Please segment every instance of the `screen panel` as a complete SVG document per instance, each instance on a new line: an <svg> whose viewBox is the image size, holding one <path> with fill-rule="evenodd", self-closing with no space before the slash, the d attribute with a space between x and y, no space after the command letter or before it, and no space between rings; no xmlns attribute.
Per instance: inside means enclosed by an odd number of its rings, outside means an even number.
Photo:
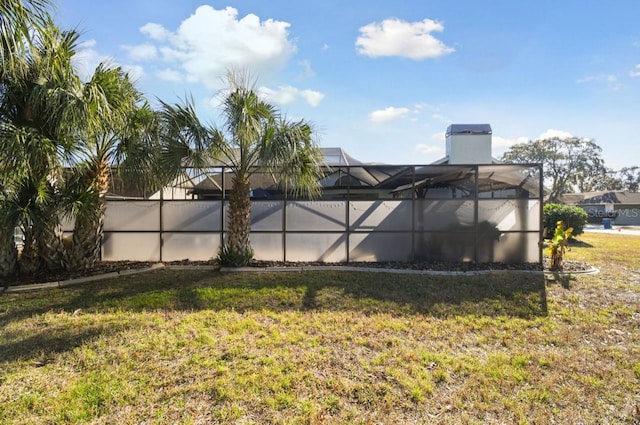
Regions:
<svg viewBox="0 0 640 425"><path fill-rule="evenodd" d="M160 261L160 233L105 233L103 241L102 256L102 261Z"/></svg>
<svg viewBox="0 0 640 425"><path fill-rule="evenodd" d="M412 205L411 201L390 201L351 201L349 204L349 221L351 230L369 230L388 231L411 230L412 226Z"/></svg>
<svg viewBox="0 0 640 425"><path fill-rule="evenodd" d="M160 201L109 201L106 205L106 209L104 223L104 231L160 231Z"/></svg>
<svg viewBox="0 0 640 425"><path fill-rule="evenodd" d="M478 262L523 263L537 263L539 260L539 249L538 245L539 233L533 232L531 233L503 233L500 237L499 241L493 244L493 251L486 249L480 249L478 252Z"/></svg>
<svg viewBox="0 0 640 425"><path fill-rule="evenodd" d="M474 232L453 233L443 232L421 232L416 234L414 243L416 260L420 261L435 262L469 262L475 260L475 246L476 236Z"/></svg>
<svg viewBox="0 0 640 425"><path fill-rule="evenodd" d="M283 219L284 201L256 201L251 203L251 229L261 231L283 231Z"/></svg>
<svg viewBox="0 0 640 425"><path fill-rule="evenodd" d="M286 216L286 226L287 230L296 231L303 231L307 230L314 231L341 231L345 230L346 212L346 201L295 201L287 203Z"/></svg>
<svg viewBox="0 0 640 425"><path fill-rule="evenodd" d="M221 239L219 233L173 233L167 232L163 234L162 261L178 261L182 260L199 261L206 261L211 260L217 257Z"/></svg>
<svg viewBox="0 0 640 425"><path fill-rule="evenodd" d="M165 201L162 205L162 210L163 230L168 231L219 231L221 228L221 211L222 205L221 201L202 201L195 200L191 201Z"/></svg>
<svg viewBox="0 0 640 425"><path fill-rule="evenodd" d="M415 227L416 231L435 231L464 232L473 231L474 221L474 201L454 200L416 200L415 204L416 212L415 211L416 222Z"/></svg>
<svg viewBox="0 0 640 425"><path fill-rule="evenodd" d="M397 261L406 262L412 260L412 237L411 233L366 233L352 233L349 237L349 257L350 261L376 262L383 261Z"/></svg>
<svg viewBox="0 0 640 425"><path fill-rule="evenodd" d="M538 200L520 199L515 200L479 200L478 205L478 219L479 223L486 223L494 226L501 231L537 231L540 227L540 204Z"/></svg>
<svg viewBox="0 0 640 425"><path fill-rule="evenodd" d="M250 233L250 242L255 254L254 259L262 261L284 261L283 238L282 233Z"/></svg>
<svg viewBox="0 0 640 425"><path fill-rule="evenodd" d="M310 261L333 262L343 262L347 260L346 251L346 238L344 233L322 233L315 234L293 233L286 234L287 257L287 261Z"/></svg>

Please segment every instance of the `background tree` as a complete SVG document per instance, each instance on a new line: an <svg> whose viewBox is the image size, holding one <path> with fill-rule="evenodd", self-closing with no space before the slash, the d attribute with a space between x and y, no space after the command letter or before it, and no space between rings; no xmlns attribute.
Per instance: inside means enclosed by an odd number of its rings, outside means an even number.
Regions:
<svg viewBox="0 0 640 425"><path fill-rule="evenodd" d="M640 191L640 166L633 166L631 167L625 167L620 170L616 173L618 178L622 184L622 190L628 190L634 192Z"/></svg>
<svg viewBox="0 0 640 425"><path fill-rule="evenodd" d="M508 163L543 163L543 168L545 185L549 191L548 200L555 203L560 195L590 187L592 180L605 172L604 162L601 157L601 148L593 140L573 137L561 139L561 138L542 139L514 145L502 155L501 160Z"/></svg>
<svg viewBox="0 0 640 425"><path fill-rule="evenodd" d="M224 123L221 128L203 126L198 119L192 104L188 102L183 105L165 105L162 114L163 156L166 169L172 169L175 175L185 166L211 166L213 158L230 167L233 178L232 192L230 196L228 217L229 229L228 236L219 253L219 259L225 264L235 266L247 265L254 255L249 240L251 208L250 197L250 176L257 172L267 172L287 189L299 195L313 197L320 193L320 167L322 155L313 138L313 127L305 120L293 122L286 119L277 108L259 97L253 83L245 73L230 71L227 76L227 89L221 93L221 106Z"/></svg>

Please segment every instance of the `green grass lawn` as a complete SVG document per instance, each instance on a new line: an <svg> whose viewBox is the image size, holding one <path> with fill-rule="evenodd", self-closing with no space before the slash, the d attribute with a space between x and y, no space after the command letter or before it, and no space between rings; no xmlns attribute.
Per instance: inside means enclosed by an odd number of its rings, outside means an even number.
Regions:
<svg viewBox="0 0 640 425"><path fill-rule="evenodd" d="M568 259L588 262L602 269L598 275L547 276L513 273L455 277L333 271L272 273L229 273L162 270L64 289L0 296L0 424L207 424L211 423L270 424L458 424L578 424L633 423L640 419L635 411L640 404L640 236L584 234L568 254Z"/></svg>

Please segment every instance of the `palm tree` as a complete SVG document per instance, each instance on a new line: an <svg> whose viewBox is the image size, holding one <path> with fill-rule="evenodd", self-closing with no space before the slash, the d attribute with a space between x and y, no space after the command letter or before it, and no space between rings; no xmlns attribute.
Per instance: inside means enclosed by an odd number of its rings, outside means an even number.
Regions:
<svg viewBox="0 0 640 425"><path fill-rule="evenodd" d="M48 268L59 268L62 264L62 233L58 221L63 177L62 170L66 156L73 144L73 129L84 120L85 112L82 100L82 85L70 62L77 44L78 34L74 31L61 31L50 22L39 34L35 43L23 57L15 58L14 72L3 75L0 97L0 162L4 165L0 169L0 187L4 191L0 208L4 216L13 217L19 222L5 222L4 230L12 233L16 224L22 227L27 242L20 260L22 270L30 273L42 265ZM1 249L9 253L9 259L13 259L12 246ZM14 208L20 209L20 213L9 213ZM5 241L10 239L3 234L0 240Z"/></svg>
<svg viewBox="0 0 640 425"><path fill-rule="evenodd" d="M66 265L70 270L81 270L90 268L99 260L103 236L103 224L106 207L105 197L110 187L114 170L124 176L123 181L148 188L153 185L157 176L155 161L157 154L155 131L156 115L128 75L119 67L109 67L105 64L101 64L96 69L91 80L84 87L84 98L90 112L87 127L78 132L74 152L77 159L70 185L72 192L69 212L76 218L72 242Z"/></svg>
<svg viewBox="0 0 640 425"><path fill-rule="evenodd" d="M163 154L164 168L173 170L175 175L185 166L205 168L217 160L230 167L233 178L233 186L230 198L228 215L229 229L227 241L221 248L218 258L222 263L233 266L244 266L254 257L249 239L251 207L250 198L250 176L257 172L269 173L288 190L292 191L297 195L312 197L319 195L321 190L319 182L320 174L321 153L313 139L313 127L305 120L293 122L282 116L277 108L261 98L255 89L255 85L244 72L230 71L227 75L227 89L221 94L224 123L222 129L203 126L197 118L192 102L186 101L184 106L163 104L162 118L163 126Z"/></svg>
<svg viewBox="0 0 640 425"><path fill-rule="evenodd" d="M21 72L24 64L21 60L25 55L28 47L31 43L31 30L41 28L48 20L47 6L50 4L49 0L1 0L0 5L0 102L4 103L4 96L6 88L7 78L13 77ZM17 252L13 237L15 215L4 212L0 214L0 277L5 277L14 273L17 263ZM11 203L12 194L11 184L3 177L0 181L0 207ZM0 143L4 145L5 137L10 137L15 133L10 129L6 128L4 121L0 116ZM12 168L11 162L0 162L0 176L7 176Z"/></svg>
<svg viewBox="0 0 640 425"><path fill-rule="evenodd" d="M0 3L0 62L3 66L0 69L0 79L4 79L4 75L11 72L16 64L16 59L21 58L25 54L27 46L31 43L32 30L45 27L49 19L47 7L51 5L51 0L2 0Z"/></svg>

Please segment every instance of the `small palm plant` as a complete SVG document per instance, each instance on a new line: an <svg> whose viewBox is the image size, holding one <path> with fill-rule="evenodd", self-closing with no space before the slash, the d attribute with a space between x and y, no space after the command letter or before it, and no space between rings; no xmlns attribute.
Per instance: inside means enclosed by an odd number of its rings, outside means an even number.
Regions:
<svg viewBox="0 0 640 425"><path fill-rule="evenodd" d="M553 238L550 240L549 251L551 258L551 270L561 270L563 267L563 263L565 251L568 249L568 243L574 229L572 228L565 229L565 225L563 221L557 221Z"/></svg>

